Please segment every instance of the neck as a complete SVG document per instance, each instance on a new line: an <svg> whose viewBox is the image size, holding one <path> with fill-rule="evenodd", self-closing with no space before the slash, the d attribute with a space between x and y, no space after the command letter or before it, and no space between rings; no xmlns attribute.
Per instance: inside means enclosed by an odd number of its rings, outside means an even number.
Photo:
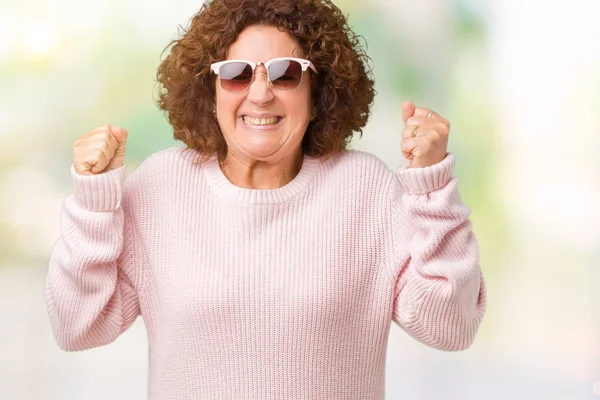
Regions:
<svg viewBox="0 0 600 400"><path fill-rule="evenodd" d="M244 160L229 154L220 164L221 170L230 182L236 186L248 189L266 190L279 188L284 186L293 180L298 174L302 168L303 156L301 149L296 155L284 158L276 162L271 162L252 160Z"/></svg>

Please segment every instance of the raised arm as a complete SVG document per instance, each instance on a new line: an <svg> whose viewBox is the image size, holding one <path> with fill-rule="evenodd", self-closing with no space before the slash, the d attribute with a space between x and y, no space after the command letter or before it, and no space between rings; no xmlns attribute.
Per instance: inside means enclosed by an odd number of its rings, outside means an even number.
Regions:
<svg viewBox="0 0 600 400"><path fill-rule="evenodd" d="M138 296L142 275L139 270L142 263L140 255L136 253L138 236L133 231L133 224L128 223L129 216L122 205L129 199L125 187L126 171L123 165L127 131L121 128L102 125L75 141L73 148L74 157L71 172L73 184L73 193L67 197L63 204L61 216L61 234L54 246L50 256L45 288L48 313L58 346L66 350L81 350L106 344L113 341L132 324L140 312Z"/></svg>
<svg viewBox="0 0 600 400"><path fill-rule="evenodd" d="M397 173L398 178L391 188L392 231L394 255L395 293L393 320L419 341L436 348L451 351L464 350L472 344L485 310L485 286L479 264L479 255L477 242L468 219L471 210L461 202L457 188L457 180L450 178L455 158L449 153L442 162L425 168L403 168Z"/></svg>
<svg viewBox="0 0 600 400"><path fill-rule="evenodd" d="M142 283L134 253L135 233L127 231L131 224L126 226L124 212L121 206L123 184L125 177L125 167L97 176L79 176L73 171L74 193L64 201L61 217L61 235L51 253L46 281L46 300L48 313L57 343L64 350L75 351L109 344L133 324L140 311L137 291Z"/></svg>

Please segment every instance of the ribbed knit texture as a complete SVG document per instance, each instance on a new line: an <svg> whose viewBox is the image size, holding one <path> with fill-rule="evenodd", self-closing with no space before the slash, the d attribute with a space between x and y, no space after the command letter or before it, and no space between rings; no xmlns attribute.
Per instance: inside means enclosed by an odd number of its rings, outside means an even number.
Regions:
<svg viewBox="0 0 600 400"><path fill-rule="evenodd" d="M71 168L74 188L63 204L60 237L51 254L45 292L49 316L59 347L71 351L105 345L115 340L141 314L148 332L149 350L148 398L155 400L332 399L364 400L384 398L385 357L389 330L392 320L418 340L430 346L450 351L466 349L473 341L485 309L485 290L478 262L478 247L468 219L470 211L459 199L456 179L451 176L454 158L450 153L441 163L425 168L400 168L396 174L369 153L350 151L325 161L306 157L299 175L285 187L272 190L248 190L231 185L214 159L197 165L194 151L176 147L155 153L126 178L125 167L95 176L80 176Z"/></svg>

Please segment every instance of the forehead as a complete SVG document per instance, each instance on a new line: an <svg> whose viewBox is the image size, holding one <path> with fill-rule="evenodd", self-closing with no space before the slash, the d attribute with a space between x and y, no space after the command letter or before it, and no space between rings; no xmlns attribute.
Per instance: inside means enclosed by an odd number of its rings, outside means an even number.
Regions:
<svg viewBox="0 0 600 400"><path fill-rule="evenodd" d="M259 62L263 62L278 57L305 57L295 39L291 35L272 26L255 26L251 26L242 31L235 42L231 45L228 51L227 59L242 59Z"/></svg>

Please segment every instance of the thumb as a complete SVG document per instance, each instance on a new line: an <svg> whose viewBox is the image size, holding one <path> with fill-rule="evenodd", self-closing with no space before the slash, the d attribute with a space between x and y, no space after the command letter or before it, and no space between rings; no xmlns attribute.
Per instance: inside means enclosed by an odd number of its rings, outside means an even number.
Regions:
<svg viewBox="0 0 600 400"><path fill-rule="evenodd" d="M110 130L113 135L120 145L124 144L127 140L128 136L128 133L126 129L116 126L112 126Z"/></svg>
<svg viewBox="0 0 600 400"><path fill-rule="evenodd" d="M402 107L403 119L406 124L407 119L411 117L412 117L416 109L415 104L410 101L406 100L408 101L403 102Z"/></svg>

